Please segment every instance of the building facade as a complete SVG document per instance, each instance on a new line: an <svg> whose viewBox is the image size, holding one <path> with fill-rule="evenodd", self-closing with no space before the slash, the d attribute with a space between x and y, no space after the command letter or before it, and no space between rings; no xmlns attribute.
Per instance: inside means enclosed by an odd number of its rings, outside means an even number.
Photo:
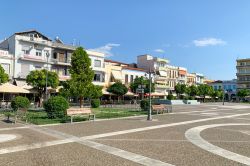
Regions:
<svg viewBox="0 0 250 166"><path fill-rule="evenodd" d="M0 48L0 64L3 68L4 69L6 74L8 74L10 78L12 77L13 73L13 64L14 60L13 55L9 54L9 52L5 50L1 50Z"/></svg>
<svg viewBox="0 0 250 166"><path fill-rule="evenodd" d="M178 83L181 84L187 84L187 69L183 67L178 67Z"/></svg>
<svg viewBox="0 0 250 166"><path fill-rule="evenodd" d="M250 58L246 59L237 59L237 67L236 65L237 73L236 72L237 79L237 88L240 89L249 89L250 91Z"/></svg>
<svg viewBox="0 0 250 166"><path fill-rule="evenodd" d="M53 71L57 73L60 81L64 81L70 79L69 69L71 60L72 53L76 48L75 46L64 44L58 37L53 41L44 35L39 32L35 30L20 32L15 33L7 39L0 43L0 48L5 50L11 54L7 56L7 53L2 51L3 56L1 58L5 57L6 61L0 60L3 62L3 66L7 66L4 68L10 68L10 78L13 80L17 80L20 84L24 84L26 77L30 71L35 70L47 69ZM104 54L102 53L86 50L91 60L91 66L95 73L93 84L94 84L103 86L105 81L105 73ZM10 63L6 63L7 59L13 61ZM8 67L9 64L12 67Z"/></svg>

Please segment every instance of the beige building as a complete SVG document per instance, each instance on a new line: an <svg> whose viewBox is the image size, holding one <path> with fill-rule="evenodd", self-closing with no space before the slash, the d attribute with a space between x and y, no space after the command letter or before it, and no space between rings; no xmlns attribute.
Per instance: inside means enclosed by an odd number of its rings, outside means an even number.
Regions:
<svg viewBox="0 0 250 166"><path fill-rule="evenodd" d="M169 90L172 91L174 91L175 87L176 84L177 86L179 75L179 71L178 67L169 65L167 66L168 70L169 75L168 73Z"/></svg>
<svg viewBox="0 0 250 166"><path fill-rule="evenodd" d="M187 73L187 85L189 86L196 85L196 75L195 74Z"/></svg>
<svg viewBox="0 0 250 166"><path fill-rule="evenodd" d="M167 96L170 89L169 88L169 78L170 74L172 77L172 70L170 73L169 68L169 60L161 58L150 56L152 55L145 54L147 55L143 55L137 56L137 64L139 68L142 68L148 71L154 72L153 81L154 79L155 87L155 92ZM179 72L175 73L173 74L179 74L177 73Z"/></svg>
<svg viewBox="0 0 250 166"><path fill-rule="evenodd" d="M237 77L237 89L250 89L250 58L246 59L237 59L237 67L236 65L237 71L236 75Z"/></svg>

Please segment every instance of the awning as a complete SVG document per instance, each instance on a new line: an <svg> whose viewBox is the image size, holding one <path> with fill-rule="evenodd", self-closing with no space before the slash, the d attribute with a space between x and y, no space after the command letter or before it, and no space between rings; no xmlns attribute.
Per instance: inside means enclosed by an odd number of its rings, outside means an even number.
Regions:
<svg viewBox="0 0 250 166"><path fill-rule="evenodd" d="M63 86L58 86L58 87L54 89L51 87L46 88L49 89L47 90L51 92L49 93L59 93L59 91L62 87L63 89Z"/></svg>
<svg viewBox="0 0 250 166"><path fill-rule="evenodd" d="M165 71L159 71L160 75L160 76L165 77L167 77L167 72Z"/></svg>
<svg viewBox="0 0 250 166"><path fill-rule="evenodd" d="M132 92L129 92L129 91L124 95L127 96L134 96L137 95Z"/></svg>
<svg viewBox="0 0 250 166"><path fill-rule="evenodd" d="M21 87L19 87L9 83L5 83L1 85L0 86L0 93L11 93L15 94L22 93L30 93L29 91Z"/></svg>
<svg viewBox="0 0 250 166"><path fill-rule="evenodd" d="M158 92L153 92L152 91L151 96L167 96L167 94ZM146 92L146 96L149 96L148 92L147 94Z"/></svg>
<svg viewBox="0 0 250 166"><path fill-rule="evenodd" d="M102 89L102 94L105 95L112 95L112 93L108 92L107 89Z"/></svg>
<svg viewBox="0 0 250 166"><path fill-rule="evenodd" d="M121 71L113 70L111 72L115 80L122 80L122 76Z"/></svg>

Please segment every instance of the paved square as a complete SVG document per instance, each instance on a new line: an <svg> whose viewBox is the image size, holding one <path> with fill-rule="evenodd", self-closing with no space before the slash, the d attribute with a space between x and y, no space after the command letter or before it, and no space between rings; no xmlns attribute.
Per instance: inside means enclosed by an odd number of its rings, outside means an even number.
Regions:
<svg viewBox="0 0 250 166"><path fill-rule="evenodd" d="M250 165L250 104L230 104L228 103L224 106L217 104L205 104L194 106L174 106L173 113L154 116L155 121L147 122L145 116L138 117L69 124L51 125L40 126L20 124L16 125L0 122L0 165L87 165L148 165L150 166L193 165Z"/></svg>

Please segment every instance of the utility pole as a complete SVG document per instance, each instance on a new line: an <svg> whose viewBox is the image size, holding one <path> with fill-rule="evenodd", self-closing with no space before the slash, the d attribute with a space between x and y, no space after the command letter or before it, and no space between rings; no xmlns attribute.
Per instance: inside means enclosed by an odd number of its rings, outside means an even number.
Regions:
<svg viewBox="0 0 250 166"><path fill-rule="evenodd" d="M48 81L48 64L49 52L46 52L47 61L47 65L46 76L46 85L45 89L46 101L48 100L48 91L47 87Z"/></svg>

